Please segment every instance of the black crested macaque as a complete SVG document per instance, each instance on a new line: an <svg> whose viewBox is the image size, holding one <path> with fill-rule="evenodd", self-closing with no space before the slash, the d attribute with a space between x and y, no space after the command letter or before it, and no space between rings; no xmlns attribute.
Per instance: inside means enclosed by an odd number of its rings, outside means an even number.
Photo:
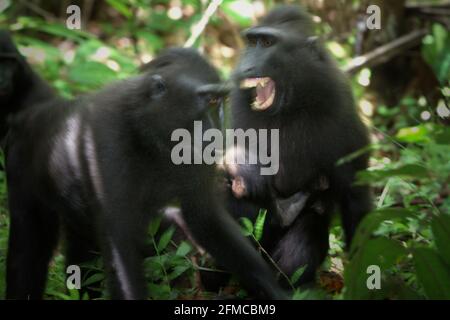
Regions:
<svg viewBox="0 0 450 320"><path fill-rule="evenodd" d="M7 124L9 115L19 112L23 108L32 104L36 104L50 99L55 96L53 89L44 82L39 76L34 73L26 61L20 54L6 31L0 30L0 135L2 146L7 132L8 125Z"/></svg>
<svg viewBox="0 0 450 320"><path fill-rule="evenodd" d="M69 101L57 98L38 104L29 99L21 112L12 117L6 144L6 162L11 220L7 265L7 283L6 298L11 299L40 299L44 292L49 262L58 242L60 228L65 236L67 265L80 264L92 257L92 249L100 248L108 274L110 295L114 299L146 299L146 284L142 268L143 255L141 250L146 234L149 217L171 201L176 199L180 203L184 219L197 242L230 271L237 275L248 289L261 298L285 298L271 270L254 248L241 234L238 226L222 207L215 183L215 167L205 165L174 165L171 159L171 148L177 143L170 140L174 129L183 128L192 132L195 120L203 121L204 127L213 126L209 112L217 112L217 101L213 85L219 82L218 72L195 51L188 49L170 49L149 64L145 73L107 87L99 92ZM36 89L25 85L18 94L26 96ZM17 105L11 105L9 110L17 110ZM11 87L23 85L20 81Z"/></svg>
<svg viewBox="0 0 450 320"><path fill-rule="evenodd" d="M337 167L338 160L369 145L368 132L358 115L348 81L338 69L333 60L314 35L312 21L307 13L297 6L282 6L274 9L256 26L244 31L246 46L234 74L235 86L231 96L232 127L244 129L279 129L279 171L273 176L260 176L257 167L233 166L229 173L233 178L238 177L244 182L248 195L239 199L233 196L229 210L239 217L256 215L259 207L267 207L271 221L266 227L262 242L284 273L291 275L301 266L308 266L297 284L303 284L314 280L315 272L326 256L329 246L328 242L330 217L337 203L341 214L347 245L351 242L356 227L362 218L371 208L370 189L366 186L354 186L355 172L367 168L369 155L365 154ZM274 198L283 199L295 209L300 207L300 212L294 213L290 209L284 220L278 217L284 214L274 202Z"/></svg>

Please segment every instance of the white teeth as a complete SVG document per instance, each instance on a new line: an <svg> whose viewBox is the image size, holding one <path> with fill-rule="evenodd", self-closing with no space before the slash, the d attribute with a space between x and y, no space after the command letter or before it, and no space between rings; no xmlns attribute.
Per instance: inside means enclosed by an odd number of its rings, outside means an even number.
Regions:
<svg viewBox="0 0 450 320"><path fill-rule="evenodd" d="M259 82L260 86L264 88L268 81L267 79L267 81L263 80Z"/></svg>
<svg viewBox="0 0 450 320"><path fill-rule="evenodd" d="M270 78L266 77L262 78L247 78L241 81L240 86L241 89L249 88L253 88L257 86L258 84L263 87L265 87L270 80Z"/></svg>
<svg viewBox="0 0 450 320"><path fill-rule="evenodd" d="M271 81L271 77L259 77L257 78L246 78L240 82L240 88L243 89L255 88L258 87L258 90L266 87ZM275 88L273 88L271 93L269 97L264 101L258 101L258 97L256 97L251 106L252 110L260 111L264 110L268 108L273 104L275 97Z"/></svg>

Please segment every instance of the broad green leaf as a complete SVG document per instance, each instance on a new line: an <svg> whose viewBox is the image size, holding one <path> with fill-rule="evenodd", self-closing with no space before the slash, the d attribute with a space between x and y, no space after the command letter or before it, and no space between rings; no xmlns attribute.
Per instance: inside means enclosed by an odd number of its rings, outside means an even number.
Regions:
<svg viewBox="0 0 450 320"><path fill-rule="evenodd" d="M425 125L419 125L419 126L403 128L399 130L396 136L397 139L404 142L412 143L421 142L425 142L429 141L429 137L430 131Z"/></svg>
<svg viewBox="0 0 450 320"><path fill-rule="evenodd" d="M18 42L23 45L31 48L38 49L42 49L45 53L46 56L45 59L55 61L60 59L61 58L61 54L59 50L50 44L46 42L33 38L25 36L19 35L17 37Z"/></svg>
<svg viewBox="0 0 450 320"><path fill-rule="evenodd" d="M242 232L244 235L245 236L249 236L249 235L253 234L253 230L254 230L252 221L249 219L245 217L241 217L240 220L242 228Z"/></svg>
<svg viewBox="0 0 450 320"><path fill-rule="evenodd" d="M172 238L175 228L173 227L171 227L165 231L161 236L158 243L157 248L158 248L158 252L162 252L167 246Z"/></svg>
<svg viewBox="0 0 450 320"><path fill-rule="evenodd" d="M415 164L407 164L394 169L369 170L358 172L357 175L357 184L365 184L371 182L380 182L384 180L395 176L400 177L407 179L416 178L416 179L425 178L429 176L429 172L424 166Z"/></svg>
<svg viewBox="0 0 450 320"><path fill-rule="evenodd" d="M429 65L431 65L437 77L442 84L446 83L448 81L450 69L450 38L446 29L441 25L436 23L432 27L432 33L423 38L422 54Z"/></svg>
<svg viewBox="0 0 450 320"><path fill-rule="evenodd" d="M371 276L367 272L367 268L372 265L380 267L382 274L397 263L401 257L406 256L407 252L403 246L401 246L399 242L383 237L379 237L377 238L368 240L364 244L352 257L344 272L344 276L346 289L345 294L346 299L358 299L383 298L384 293L368 289L367 284L367 279ZM383 287L383 280L382 282L382 289Z"/></svg>
<svg viewBox="0 0 450 320"><path fill-rule="evenodd" d="M436 246L440 255L447 264L450 270L450 215L444 214L439 214L441 215L434 216L431 224Z"/></svg>
<svg viewBox="0 0 450 320"><path fill-rule="evenodd" d="M367 214L358 226L355 233L352 243L350 253L351 257L360 247L365 245L366 241L370 239L373 233L378 229L382 222L386 221L399 220L404 220L404 219L413 217L416 215L411 211L406 209L400 208L386 208L382 209L379 209L368 214Z"/></svg>
<svg viewBox="0 0 450 320"><path fill-rule="evenodd" d="M413 251L413 258L418 280L422 285L428 298L433 299L450 299L450 269L433 249L425 248L419 248Z"/></svg>
<svg viewBox="0 0 450 320"><path fill-rule="evenodd" d="M149 232L149 233L151 237L155 237L155 236L159 229L161 222L161 217L156 217L158 218L155 218L150 221Z"/></svg>
<svg viewBox="0 0 450 320"><path fill-rule="evenodd" d="M132 14L132 13L129 7L128 6L129 1L117 0L106 0L113 8L127 18L131 18Z"/></svg>
<svg viewBox="0 0 450 320"><path fill-rule="evenodd" d="M170 298L171 294L171 289L169 285L164 283L162 284L150 283L148 284L149 292L151 298L159 300L165 300Z"/></svg>
<svg viewBox="0 0 450 320"><path fill-rule="evenodd" d="M97 62L91 61L76 65L69 71L69 77L72 81L82 85L91 87L92 86L97 87L112 81L112 80L116 79L116 73L105 65Z"/></svg>
<svg viewBox="0 0 450 320"><path fill-rule="evenodd" d="M174 267L172 272L168 275L169 280L173 280L177 278L191 268L190 267L188 264L184 264L186 265L176 266Z"/></svg>
<svg viewBox="0 0 450 320"><path fill-rule="evenodd" d="M26 28L33 29L37 30L41 32L45 32L51 35L61 37L65 39L70 39L75 41L80 42L87 38L95 38L92 34L81 30L69 29L63 24L59 23L50 23L45 21L40 18L30 17L19 17L16 23L22 27L20 28Z"/></svg>
<svg viewBox="0 0 450 320"><path fill-rule="evenodd" d="M192 246L186 242L184 240L178 247L176 253L177 256L185 256L192 250Z"/></svg>
<svg viewBox="0 0 450 320"><path fill-rule="evenodd" d="M71 39L75 41L79 42L83 41L83 37L87 34L83 34L77 30L73 30L69 29L64 25L60 24L42 24L39 28L38 27L39 31L47 32L47 33L52 35L61 37L65 39Z"/></svg>
<svg viewBox="0 0 450 320"><path fill-rule="evenodd" d="M300 278L304 273L307 267L307 265L304 265L297 269L291 277L290 282L291 280L291 283L295 284Z"/></svg>
<svg viewBox="0 0 450 320"><path fill-rule="evenodd" d="M103 273L94 273L93 275L88 278L82 283L82 287L88 286L95 283L102 281L105 279L105 274Z"/></svg>

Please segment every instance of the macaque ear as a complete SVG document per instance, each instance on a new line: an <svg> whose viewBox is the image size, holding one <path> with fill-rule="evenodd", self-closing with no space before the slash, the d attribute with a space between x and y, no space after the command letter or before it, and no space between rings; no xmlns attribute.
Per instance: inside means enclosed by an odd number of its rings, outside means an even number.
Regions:
<svg viewBox="0 0 450 320"><path fill-rule="evenodd" d="M317 36L311 36L306 39L306 45L311 51L314 54L321 60L323 60L325 59L325 55L322 46L321 48L320 38Z"/></svg>
<svg viewBox="0 0 450 320"><path fill-rule="evenodd" d="M166 93L167 89L166 84L162 76L161 76L157 74L155 75L151 75L149 81L150 81L151 95L153 97L160 97Z"/></svg>

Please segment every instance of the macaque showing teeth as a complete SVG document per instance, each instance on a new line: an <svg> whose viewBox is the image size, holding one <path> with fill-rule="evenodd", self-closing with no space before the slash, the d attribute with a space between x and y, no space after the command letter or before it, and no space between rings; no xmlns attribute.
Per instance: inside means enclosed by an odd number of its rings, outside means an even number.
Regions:
<svg viewBox="0 0 450 320"><path fill-rule="evenodd" d="M356 172L367 169L369 155L365 153L340 166L336 165L338 160L367 146L370 142L367 130L357 113L350 85L314 32L314 24L309 14L299 6L279 6L274 9L255 26L244 31L243 35L246 45L233 76L236 83L231 93L232 128L246 131L250 129L279 130L279 170L274 176L260 176L258 168L240 165L229 174L236 178L230 187L232 199L229 205L236 218L247 217L254 222L261 208L267 209L268 222L265 226L261 243L283 272L290 276L303 265L307 267L296 284L303 284L314 280L316 271L327 255L329 244L329 228L331 217L338 205L341 214L347 245L351 243L356 227L365 214L371 210L371 194L368 186L354 184Z"/></svg>
<svg viewBox="0 0 450 320"><path fill-rule="evenodd" d="M241 89L251 89L255 88L254 93L253 101L251 105L252 110L258 111L262 111L267 109L272 106L275 98L275 82L269 77L262 77L258 78L247 78L241 81L240 86Z"/></svg>

